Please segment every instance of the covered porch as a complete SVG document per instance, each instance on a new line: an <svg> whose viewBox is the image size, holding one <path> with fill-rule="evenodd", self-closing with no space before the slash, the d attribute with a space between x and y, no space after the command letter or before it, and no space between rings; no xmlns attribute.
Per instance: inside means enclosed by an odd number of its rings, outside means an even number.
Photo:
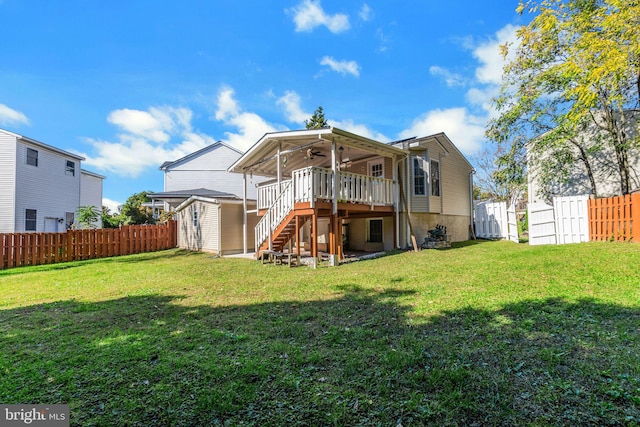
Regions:
<svg viewBox="0 0 640 427"><path fill-rule="evenodd" d="M397 148L334 128L319 129L267 134L239 159L229 170L247 175L256 174L273 178L257 187L257 209L251 211L245 210L245 215L257 215L261 218L255 229L254 249L258 257L264 251L282 251L288 244L289 250L302 251L300 233L304 224L309 224L310 250L312 257L317 257L320 237L318 221L328 224L328 235L325 250L338 261L344 257L344 242L343 225L346 220L358 218L392 218L393 229L392 242L386 242L393 248L398 246L398 208L400 203L397 174L397 163L405 159L405 152Z"/></svg>

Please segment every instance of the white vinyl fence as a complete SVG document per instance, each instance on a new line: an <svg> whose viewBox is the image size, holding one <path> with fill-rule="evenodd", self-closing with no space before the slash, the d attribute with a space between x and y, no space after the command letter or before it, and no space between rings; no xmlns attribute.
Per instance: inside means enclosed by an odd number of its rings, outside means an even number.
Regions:
<svg viewBox="0 0 640 427"><path fill-rule="evenodd" d="M475 206L474 220L476 237L484 239L507 239L518 242L517 223L515 209L513 205L507 209L506 202L482 202Z"/></svg>
<svg viewBox="0 0 640 427"><path fill-rule="evenodd" d="M570 197L556 197L553 201L553 206L542 203L533 203L528 205L529 244L532 245L577 243L589 241L587 200L589 196L572 196ZM476 204L474 218L476 237L486 239L508 239L518 243L517 222L515 209L512 204L507 210L506 202L484 202Z"/></svg>
<svg viewBox="0 0 640 427"><path fill-rule="evenodd" d="M564 244L585 242L589 241L588 228L588 219L587 202L588 196L573 196L569 197L554 197L553 206L542 203L528 204L529 241L529 245L556 244Z"/></svg>

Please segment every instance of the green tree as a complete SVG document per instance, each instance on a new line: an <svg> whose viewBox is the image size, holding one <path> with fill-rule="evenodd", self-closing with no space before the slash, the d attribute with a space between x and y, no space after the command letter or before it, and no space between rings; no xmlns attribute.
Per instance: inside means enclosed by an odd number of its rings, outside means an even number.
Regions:
<svg viewBox="0 0 640 427"><path fill-rule="evenodd" d="M155 223L152 210L150 208L143 206L143 203L152 201L147 195L152 191L142 191L144 192L136 193L129 197L123 205L120 212L120 216L122 220L121 224L126 225L151 224Z"/></svg>
<svg viewBox="0 0 640 427"><path fill-rule="evenodd" d="M325 118L322 106L319 106L315 111L309 120L305 120L305 125L306 129L320 129L324 127L329 126Z"/></svg>
<svg viewBox="0 0 640 427"><path fill-rule="evenodd" d="M504 163L512 166L517 159L528 159L528 173L536 173L542 180L569 179L569 171L579 166L589 179L593 194L597 194L596 182L593 176L594 161L599 157L611 155L614 159L612 170L619 178L620 190L624 195L631 191L629 153L638 145L637 120L629 121L629 112L638 109L640 82L640 0L553 0L521 1L517 10L521 13L527 12L535 15L530 23L518 31L518 46L503 45L503 55L510 60L505 67L500 95L493 101L500 115L489 122L487 136L502 146L502 150L513 158Z"/></svg>
<svg viewBox="0 0 640 427"><path fill-rule="evenodd" d="M123 221L121 217L118 213L111 213L110 209L106 206L102 206L102 222L103 228L118 228Z"/></svg>
<svg viewBox="0 0 640 427"><path fill-rule="evenodd" d="M78 214L77 218L80 225L84 228L88 228L92 229L97 228L100 219L101 211L97 207L93 206L82 206L78 208L77 214Z"/></svg>

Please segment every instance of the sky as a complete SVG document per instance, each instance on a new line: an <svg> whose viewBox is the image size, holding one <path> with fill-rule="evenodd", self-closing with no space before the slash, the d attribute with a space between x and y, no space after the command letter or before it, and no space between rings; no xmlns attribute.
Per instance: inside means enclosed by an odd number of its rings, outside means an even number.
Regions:
<svg viewBox="0 0 640 427"><path fill-rule="evenodd" d="M131 195L142 191L163 191L162 162L177 160L218 140L245 151L267 132L300 129L320 105L330 125L383 142L444 132L468 159L480 156L491 144L484 137L485 124L495 113L490 104L499 87L503 62L498 46L516 40L516 31L526 18L516 14L517 0L369 0L365 1L313 0L260 1L251 0L118 0L102 1L0 0L0 128L85 156L82 168L106 176L103 187L103 204L114 210Z"/></svg>

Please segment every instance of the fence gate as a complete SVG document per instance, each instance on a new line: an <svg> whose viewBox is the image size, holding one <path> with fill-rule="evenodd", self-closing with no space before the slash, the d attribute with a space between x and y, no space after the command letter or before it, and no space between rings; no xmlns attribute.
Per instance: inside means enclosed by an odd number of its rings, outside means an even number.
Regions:
<svg viewBox="0 0 640 427"><path fill-rule="evenodd" d="M507 238L508 226L506 203L502 202L491 203L487 202L483 202L476 205L474 212L474 221L476 237L486 239L494 239Z"/></svg>
<svg viewBox="0 0 640 427"><path fill-rule="evenodd" d="M558 244L565 244L587 242L589 241L589 227L588 210L587 206L588 196L584 195L583 196L561 197L555 197L553 201L555 214L556 230L556 238Z"/></svg>
<svg viewBox="0 0 640 427"><path fill-rule="evenodd" d="M529 245L556 244L556 235L554 210L553 206L548 205L544 203L530 203L528 207L529 237Z"/></svg>

